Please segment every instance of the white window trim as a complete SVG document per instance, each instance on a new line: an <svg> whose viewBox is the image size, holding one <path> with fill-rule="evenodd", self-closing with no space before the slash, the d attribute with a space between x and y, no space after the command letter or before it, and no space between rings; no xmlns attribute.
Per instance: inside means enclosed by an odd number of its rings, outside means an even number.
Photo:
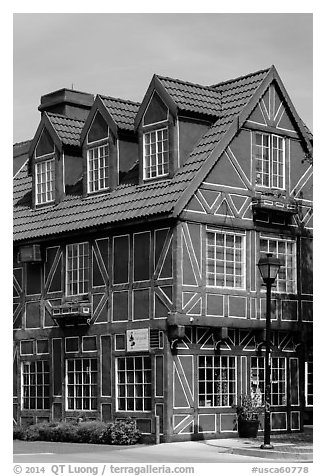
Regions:
<svg viewBox="0 0 326 476"><path fill-rule="evenodd" d="M284 403L280 405L271 405L274 407L286 407L288 403L287 392L287 385L288 371L287 358L282 356L280 357L272 357L271 360L271 392L270 397L272 403L272 396L276 394L272 392L272 371L275 370L275 366L273 366L273 360L276 359L284 359L285 364L284 368L285 372L285 392L284 390L285 403ZM265 399L265 358L263 357L251 356L249 366L250 364L250 375L251 373L251 369L253 368L252 363L252 358L256 358L258 363L262 362L262 366L256 367L254 367L264 371L264 378L263 380L259 380L258 382L263 384L262 399L264 403ZM278 393L277 395L284 395L279 393ZM277 367L277 369L281 368L282 367ZM279 384L280 380L278 380Z"/></svg>
<svg viewBox="0 0 326 476"><path fill-rule="evenodd" d="M109 158L110 160L109 151L109 147L108 143L105 143L97 145L91 147L87 149L87 192L88 194L92 194L104 191L109 189L109 182L110 178L108 173L107 181L108 179L108 185L106 186L100 187L99 183L101 179L99 177L96 182L94 181L91 183L97 184L98 188L95 190L90 190L90 152L99 149L107 147L107 155L102 156L107 158L107 166L103 168L104 171L107 167L107 169L109 173Z"/></svg>
<svg viewBox="0 0 326 476"><path fill-rule="evenodd" d="M45 359L43 360L38 360L25 360L21 362L21 406L22 410L33 411L46 411L50 410L50 368L49 361ZM24 365L28 364L29 366L33 364L37 365L38 362L43 362L41 375L43 375L43 379L46 372L44 372L44 362L46 362L48 366L48 384L42 383L43 392L41 397L35 394L35 409L25 408L24 403ZM42 399L42 408L37 408L37 400L41 398ZM45 386L48 386L49 393L47 397L44 394L44 390ZM46 398L49 402L49 407L47 408L43 405ZM36 390L37 386L38 386L36 380L33 386ZM31 385L29 383L28 388L31 388ZM30 395L28 398L30 404ZM35 372L35 376L38 374ZM30 372L28 375L30 376Z"/></svg>
<svg viewBox="0 0 326 476"><path fill-rule="evenodd" d="M278 282L278 275L275 282L276 286L272 287L272 294L297 294L297 249L296 240L289 238L280 238L276 236L266 235L261 234L259 237L259 256L266 252L260 251L260 239L275 241L280 242L287 242L292 244L294 248L293 256L294 256L293 279L292 278L293 284L293 291L280 291L277 286ZM266 292L265 286L261 286L261 291ZM279 255L275 256L278 257ZM287 275L286 280L287 282Z"/></svg>
<svg viewBox="0 0 326 476"><path fill-rule="evenodd" d="M55 158L51 158L44 160L35 162L35 201L36 205L40 205L47 204L54 202L55 198ZM54 166L52 171L51 172L51 179L50 181L40 182L38 180L39 174L40 176L39 170L44 164L48 164L52 163L53 161ZM47 195L49 188L49 184L53 183L53 188L51 192L51 194L52 198L48 199L47 198L43 201L38 199L40 194L41 196L43 192L39 193L37 189L38 185L42 185L45 184L45 194Z"/></svg>
<svg viewBox="0 0 326 476"><path fill-rule="evenodd" d="M270 134L258 131L253 132L254 136L254 140L252 142L253 152L252 150L252 155L254 163L255 181L257 187L261 187L266 189L270 189L285 190L285 147L286 143L285 142L285 138L279 135L275 134ZM256 141L256 134L260 134L263 136L267 136L269 144L268 147L268 178L269 184L265 185L261 183L256 183L256 164L257 158L255 157L254 150L256 146L257 148ZM278 176L283 178L283 187L278 187L272 184L273 176L273 138L275 137L282 141L283 147L282 152L283 158L282 175Z"/></svg>
<svg viewBox="0 0 326 476"><path fill-rule="evenodd" d="M75 408L75 401L76 397L74 391L74 396L69 398L68 391L68 361L85 361L83 360L89 361L94 360L97 362L96 369L96 381L95 386L98 390L99 374L99 367L98 362L96 357L82 358L84 357L79 357L75 358L67 358L65 361L65 410L68 412L96 412L98 408L98 392L93 398L91 394L87 397L81 396L82 402L83 407L83 398L88 398L91 407L91 402L92 398L96 400L96 408L94 409L88 408L90 409L83 409L85 408L79 409ZM68 399L73 397L74 402L74 408L68 408ZM74 380L73 386L75 388L77 384L76 384ZM92 385L91 382L88 385L90 389ZM75 363L73 368L75 369ZM85 384L79 384L83 386ZM75 375L75 370L74 372ZM83 372L82 373L83 376Z"/></svg>
<svg viewBox="0 0 326 476"><path fill-rule="evenodd" d="M225 357L228 359L228 364L225 370L229 370L230 368L229 364L230 358L234 359L234 367L231 367L234 371L235 378L234 383L234 399L236 402L237 396L237 360L236 356L232 355L207 355L206 354L198 356L198 363L197 367L198 373L198 408L220 408L224 409L233 407L231 405L207 405L206 402L207 398L207 393L205 393L205 405L199 405L200 400L199 393L199 357L208 357L212 358L212 363L214 364L214 359L219 359L221 365L221 359ZM213 391L212 395L213 399L219 395ZM231 381L229 379L225 381L229 387ZM229 403L230 395L233 395L233 394L227 393L228 401ZM213 378L212 380L213 384L215 382ZM221 370L225 368L219 367ZM215 368L213 365L213 372ZM221 398L223 395L221 393ZM200 367L203 368L205 367Z"/></svg>
<svg viewBox="0 0 326 476"><path fill-rule="evenodd" d="M205 269L206 277L206 288L217 289L241 290L246 290L246 233L233 232L219 229L207 226L206 229L206 244L205 242L206 250L206 271ZM226 235L236 236L240 236L242 239L242 246L241 248L243 256L242 255L243 261L241 262L243 274L243 286L239 287L228 286L224 286L208 284L208 279L207 266L208 256L207 237L207 233L218 233Z"/></svg>
<svg viewBox="0 0 326 476"><path fill-rule="evenodd" d="M149 359L150 363L150 369L145 370L150 370L151 374L151 381L145 385L150 385L151 389L151 396L145 398L152 400L153 390L153 367L151 358L148 354L146 355L131 355L119 356L115 358L115 387L116 399L115 397L116 403L116 412L131 413L149 413L153 410L145 410L144 408L145 396L138 397L142 399L142 409L140 410L135 409L131 410L125 409L119 409L119 403L118 382L119 384L118 375L118 360L124 359L131 358L135 360L135 358L140 358L144 359L145 358ZM137 397L134 394L133 399L134 407L135 405L135 401ZM142 374L144 371L144 366L142 366ZM126 366L124 371L126 371ZM144 382L141 383L144 385ZM144 360L141 361L144 362Z"/></svg>
<svg viewBox="0 0 326 476"><path fill-rule="evenodd" d="M89 275L88 276L88 287L87 291L81 293L79 292L75 293L77 294L69 294L68 291L68 248L69 246L73 246L88 245L88 272L89 274L90 256L90 249L89 242L82 242L80 243L71 243L66 245L65 252L66 256L65 263L66 267L65 272L65 293L67 297L77 296L82 295L88 294L90 284ZM78 292L80 290L79 280L77 283ZM77 256L77 264L78 262L79 254ZM79 263L77 269L79 273Z"/></svg>
<svg viewBox="0 0 326 476"><path fill-rule="evenodd" d="M163 177L167 177L169 174L170 165L169 162L170 158L169 141L169 129L168 124L166 127L156 128L153 129L148 131L144 131L143 134L143 180L146 181L154 180L159 179ZM166 130L167 132L167 167L168 171L164 173L160 174L157 173L157 175L150 177L146 177L146 171L149 167L150 166L146 167L146 159L145 146L146 148L145 140L145 136L149 134L155 133L155 141L156 145L158 141L157 136L158 132ZM158 168L157 153L158 153L156 150L155 159L155 164L156 172ZM163 162L162 164L162 169L163 167Z"/></svg>
<svg viewBox="0 0 326 476"><path fill-rule="evenodd" d="M309 408L313 408L313 404L308 404L308 364L313 362L311 361L306 361L305 364L305 406ZM313 377L313 372L311 374ZM313 394L311 394L312 396L313 399Z"/></svg>

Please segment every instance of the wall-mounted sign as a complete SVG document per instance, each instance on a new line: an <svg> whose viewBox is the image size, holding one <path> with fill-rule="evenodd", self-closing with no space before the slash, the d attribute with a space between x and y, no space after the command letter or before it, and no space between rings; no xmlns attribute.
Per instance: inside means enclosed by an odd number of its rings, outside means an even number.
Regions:
<svg viewBox="0 0 326 476"><path fill-rule="evenodd" d="M148 351L149 349L149 329L147 328L141 328L143 329L139 329L127 330L126 333L127 347L127 351L131 352L144 351Z"/></svg>

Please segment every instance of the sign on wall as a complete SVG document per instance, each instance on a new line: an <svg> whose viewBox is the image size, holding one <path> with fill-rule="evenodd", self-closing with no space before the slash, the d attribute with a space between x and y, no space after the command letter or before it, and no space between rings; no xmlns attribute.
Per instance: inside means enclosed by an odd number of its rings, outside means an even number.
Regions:
<svg viewBox="0 0 326 476"><path fill-rule="evenodd" d="M127 347L127 351L131 352L144 351L148 351L149 349L149 329L147 328L141 328L143 329L139 329L127 330L126 333Z"/></svg>

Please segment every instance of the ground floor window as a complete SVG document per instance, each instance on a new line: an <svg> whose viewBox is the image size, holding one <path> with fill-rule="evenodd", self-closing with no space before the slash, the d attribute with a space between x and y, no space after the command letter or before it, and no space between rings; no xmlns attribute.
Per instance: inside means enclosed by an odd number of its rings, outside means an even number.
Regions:
<svg viewBox="0 0 326 476"><path fill-rule="evenodd" d="M276 406L282 406L286 405L286 358L282 357L275 357L271 359L271 405ZM265 361L264 357L251 357L251 396L254 397L259 405L263 403L265 388Z"/></svg>
<svg viewBox="0 0 326 476"><path fill-rule="evenodd" d="M311 361L307 361L305 367L305 374L306 372L305 379L306 384L305 386L305 390L306 406L313 406L313 362Z"/></svg>
<svg viewBox="0 0 326 476"><path fill-rule="evenodd" d="M22 409L27 410L42 410L50 408L49 399L49 366L48 361L42 360L30 362L22 362Z"/></svg>
<svg viewBox="0 0 326 476"><path fill-rule="evenodd" d="M117 364L116 368L117 374L117 407L118 411L149 411L152 409L151 402L152 387L151 382L151 360L149 356L133 357L125 357L117 358Z"/></svg>
<svg viewBox="0 0 326 476"><path fill-rule="evenodd" d="M236 370L235 357L227 356L199 356L198 365L199 387L199 406L206 406L229 407L236 403Z"/></svg>
<svg viewBox="0 0 326 476"><path fill-rule="evenodd" d="M84 411L97 409L97 376L98 372L97 365L97 359L94 358L90 359L70 359L66 361L66 371L67 369L66 380L67 410L80 410Z"/></svg>

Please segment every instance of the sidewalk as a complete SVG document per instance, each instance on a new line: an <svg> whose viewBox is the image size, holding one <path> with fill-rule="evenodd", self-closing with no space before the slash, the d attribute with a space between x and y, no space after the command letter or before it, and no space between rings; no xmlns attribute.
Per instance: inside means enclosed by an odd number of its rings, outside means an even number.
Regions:
<svg viewBox="0 0 326 476"><path fill-rule="evenodd" d="M264 440L263 434L255 438L232 438L209 440L205 441L205 444L213 446L222 451L227 450L226 453L248 456L252 456L260 458L279 459L296 462L300 461L313 462L313 428L310 426L304 428L304 433L271 434L271 443L275 448L272 450L266 450L259 448Z"/></svg>

